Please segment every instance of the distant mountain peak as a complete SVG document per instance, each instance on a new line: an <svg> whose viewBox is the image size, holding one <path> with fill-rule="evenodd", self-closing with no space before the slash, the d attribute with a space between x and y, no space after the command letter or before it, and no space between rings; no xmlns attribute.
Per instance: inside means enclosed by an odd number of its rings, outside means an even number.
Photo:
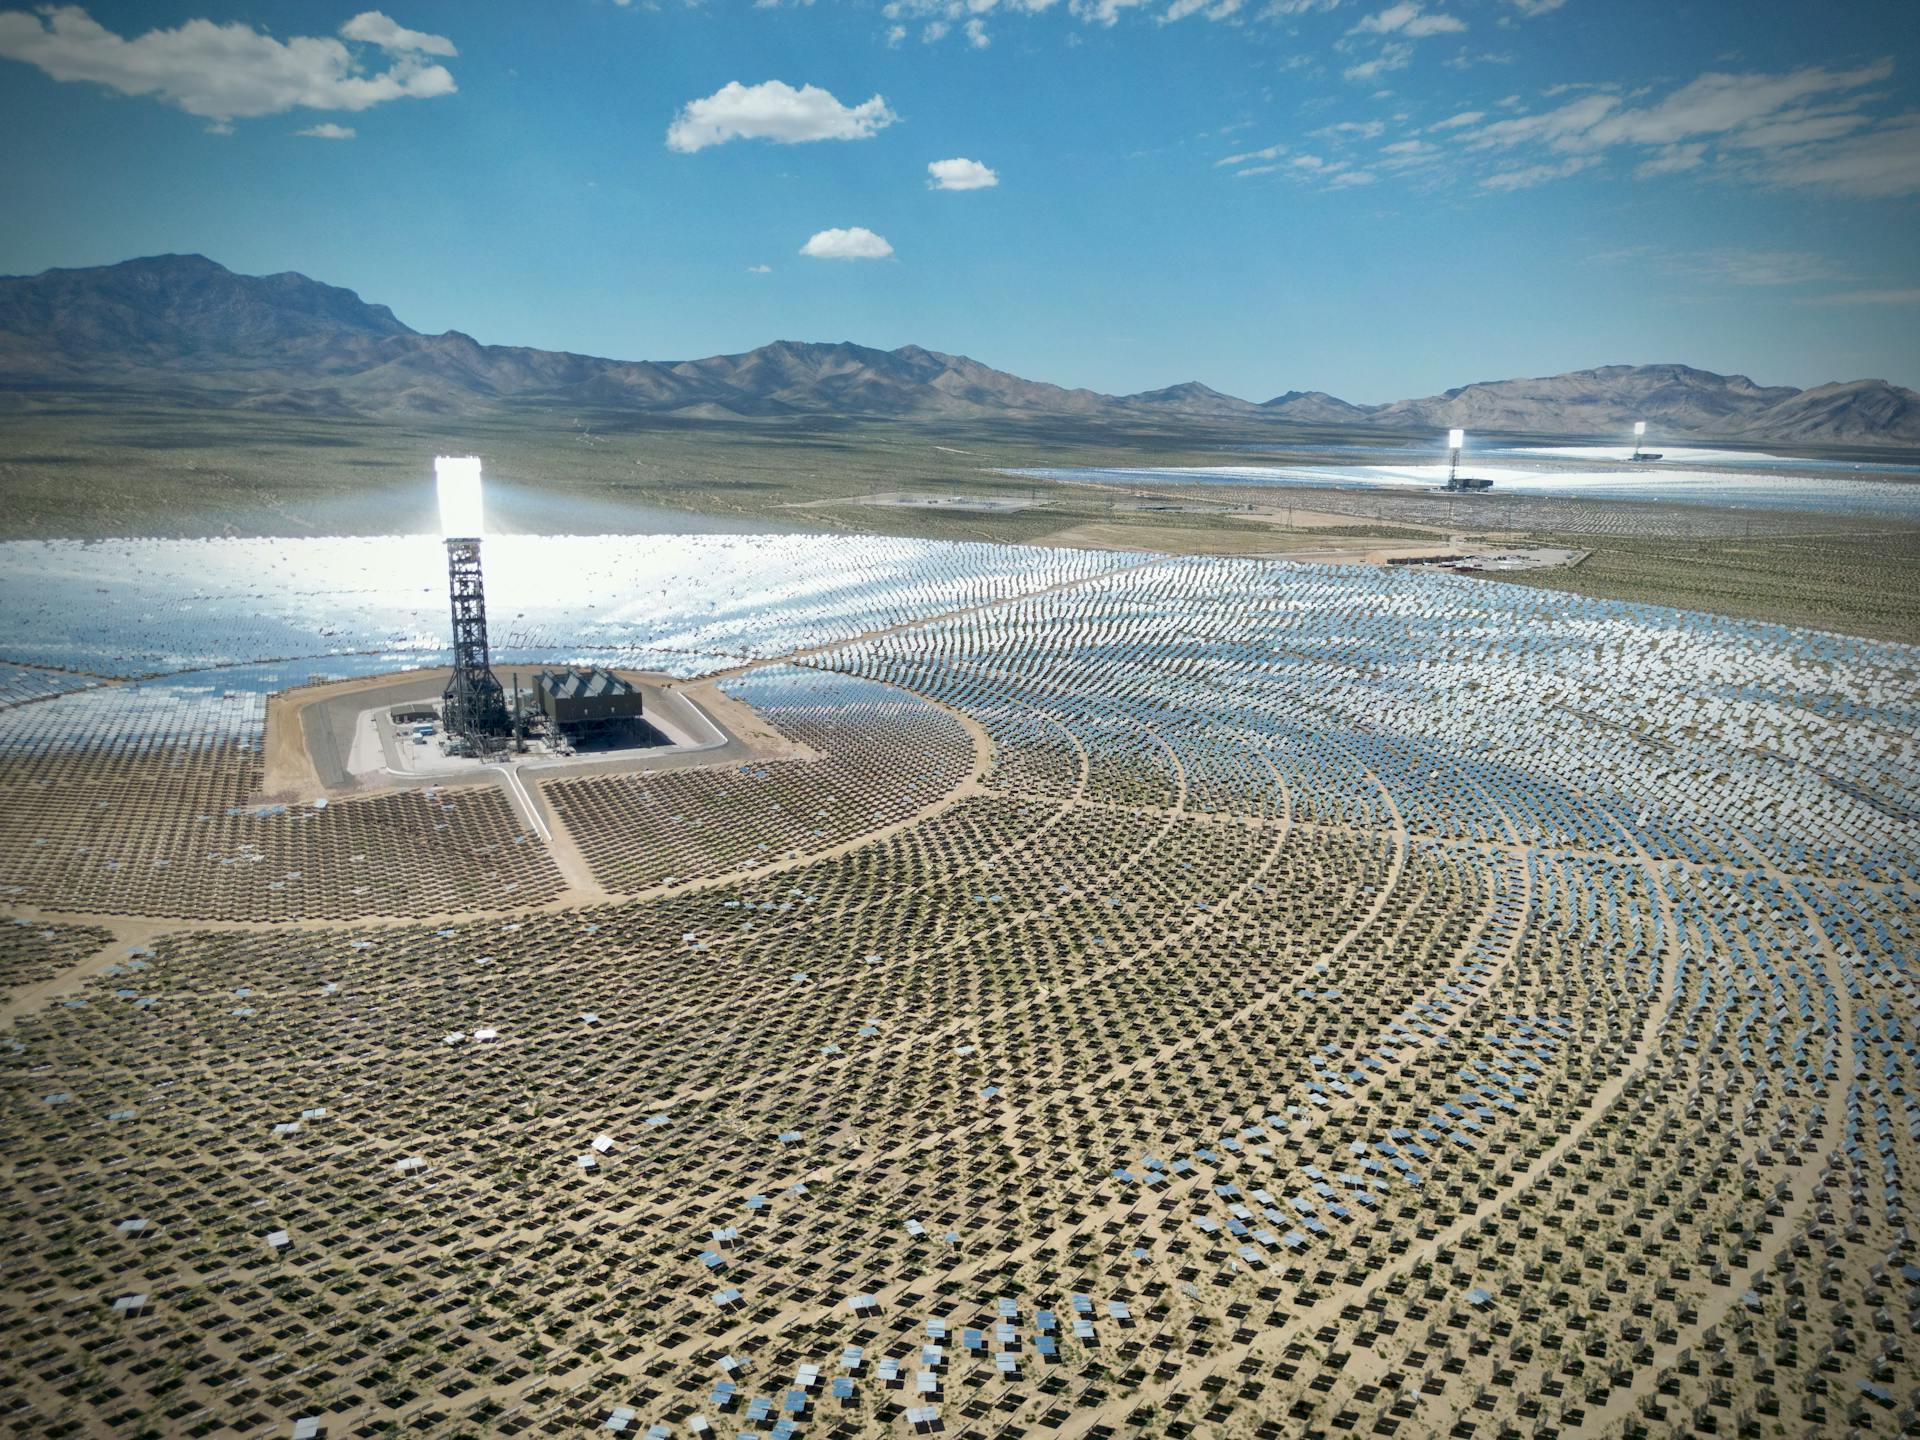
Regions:
<svg viewBox="0 0 1920 1440"><path fill-rule="evenodd" d="M1341 424L1362 422L1371 414L1371 408L1355 405L1321 390L1291 390L1262 403L1259 409L1270 415L1303 424Z"/></svg>
<svg viewBox="0 0 1920 1440"><path fill-rule="evenodd" d="M1492 431L1576 434L1618 433L1640 418L1662 433L1828 443L1920 444L1920 395L1880 380L1837 382L1802 391L1670 363L1604 366L1531 379L1479 381L1421 399L1359 407L1319 390L1290 390L1258 406L1193 380L1120 398L1026 380L969 358L910 344L883 351L851 341L780 340L744 353L677 362L628 361L481 343L459 330L423 336L384 307L294 271L248 277L199 254L164 254L103 266L0 278L0 387L56 391L61 385L146 391L187 387L208 403L318 414L455 413L503 404L564 404L690 416L862 415L903 417L1071 415L1115 420L1237 424L1358 425L1432 431L1457 425Z"/></svg>
<svg viewBox="0 0 1920 1440"><path fill-rule="evenodd" d="M1258 410L1252 403L1220 392L1198 381L1189 381L1163 388L1120 397L1120 403L1126 406L1196 415L1220 415L1249 413Z"/></svg>
<svg viewBox="0 0 1920 1440"><path fill-rule="evenodd" d="M167 272L172 271L183 272L208 271L234 275L227 267L198 252L175 253L168 252L144 257L136 257L107 268L131 271Z"/></svg>

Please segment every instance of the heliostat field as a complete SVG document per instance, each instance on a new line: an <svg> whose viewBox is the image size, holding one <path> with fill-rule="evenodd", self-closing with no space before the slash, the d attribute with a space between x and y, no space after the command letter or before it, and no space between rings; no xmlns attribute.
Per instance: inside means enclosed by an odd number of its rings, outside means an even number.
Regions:
<svg viewBox="0 0 1920 1440"><path fill-rule="evenodd" d="M495 540L496 667L579 660L707 681L786 744L744 760L530 779L544 837L490 780L330 797L264 795L266 694L444 661L433 542L250 541L6 547L0 758L7 1181L0 1422L17 1435L1362 1435L1895 1434L1911 1423L1920 1274L1903 1196L1920 1160L1914 910L1920 895L1920 682L1913 648L1425 573L901 541L726 537Z"/></svg>

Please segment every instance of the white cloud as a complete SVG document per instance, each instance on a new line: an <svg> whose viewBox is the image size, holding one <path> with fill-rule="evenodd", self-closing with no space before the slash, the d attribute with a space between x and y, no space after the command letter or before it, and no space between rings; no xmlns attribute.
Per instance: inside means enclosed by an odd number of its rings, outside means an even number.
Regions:
<svg viewBox="0 0 1920 1440"><path fill-rule="evenodd" d="M1379 137L1387 129L1384 122L1375 120L1366 122L1352 121L1343 121L1309 132L1314 137L1338 141L1357 140L1371 140Z"/></svg>
<svg viewBox="0 0 1920 1440"><path fill-rule="evenodd" d="M1706 147L1703 143L1666 147L1636 167L1634 173L1636 178L1650 178L1662 175L1681 173L1695 169L1705 163L1704 158Z"/></svg>
<svg viewBox="0 0 1920 1440"><path fill-rule="evenodd" d="M33 64L58 81L94 83L127 95L149 95L216 124L303 108L355 112L399 98L430 98L455 92L453 76L441 65L426 63L421 54L454 54L452 44L441 37L406 30L375 11L356 16L342 31L346 38L384 48L391 60L383 72L361 73L354 53L340 38L295 36L283 42L239 22L222 25L202 18L128 39L103 27L78 6L55 6L39 12L0 11L0 56Z"/></svg>
<svg viewBox="0 0 1920 1440"><path fill-rule="evenodd" d="M1119 16L1124 11L1137 8L1147 4L1150 0L1070 0L1070 8L1073 14L1092 23L1110 27L1116 23Z"/></svg>
<svg viewBox="0 0 1920 1440"><path fill-rule="evenodd" d="M1889 59L1874 65L1841 73L1812 67L1782 75L1709 73L1701 76L1650 108L1619 111L1595 125L1588 139L1600 145L1619 143L1664 144L1703 136L1728 134L1780 117L1781 112L1810 97L1856 90L1890 77L1893 67Z"/></svg>
<svg viewBox="0 0 1920 1440"><path fill-rule="evenodd" d="M1548 13L1560 9L1567 0L1507 0L1510 4L1524 16L1532 17Z"/></svg>
<svg viewBox="0 0 1920 1440"><path fill-rule="evenodd" d="M1843 292L1817 296L1803 297L1802 303L1840 305L1868 305L1877 307L1892 306L1897 307L1920 306L1920 288Z"/></svg>
<svg viewBox="0 0 1920 1440"><path fill-rule="evenodd" d="M858 106L845 106L829 92L809 84L796 88L776 80L750 86L732 81L710 96L687 103L666 132L668 148L686 154L736 139L765 139L784 144L829 140L867 139L898 119L878 94Z"/></svg>
<svg viewBox="0 0 1920 1440"><path fill-rule="evenodd" d="M1513 65L1518 58L1514 51L1495 51L1471 52L1463 45L1452 55L1441 62L1445 67L1458 71L1463 71L1477 65Z"/></svg>
<svg viewBox="0 0 1920 1440"><path fill-rule="evenodd" d="M304 128L294 132L300 137L333 140L349 140L356 137L357 131L352 127L344 126L331 122L326 122Z"/></svg>
<svg viewBox="0 0 1920 1440"><path fill-rule="evenodd" d="M1383 45L1380 51L1373 59L1347 67L1343 72L1344 78L1354 81L1371 81L1377 79L1381 74L1406 68L1411 62L1413 51L1412 44L1397 42Z"/></svg>
<svg viewBox="0 0 1920 1440"><path fill-rule="evenodd" d="M1782 154L1763 170L1764 178L1778 184L1825 189L1861 198L1887 198L1920 194L1920 112L1901 116L1867 133L1824 144L1799 147Z"/></svg>
<svg viewBox="0 0 1920 1440"><path fill-rule="evenodd" d="M972 46L983 49L991 42L985 25L988 18L1034 17L1060 8L1061 0L884 0L879 9L887 25L883 33L887 44L897 46L907 38L910 24L919 24L920 40L931 45L961 35ZM1134 11L1161 25L1170 25L1196 18L1215 23L1270 22L1309 12L1335 9L1342 0L1271 0L1250 12L1248 0L1066 0L1065 10L1085 25L1113 28ZM1065 42L1070 45L1081 43L1071 33Z"/></svg>
<svg viewBox="0 0 1920 1440"><path fill-rule="evenodd" d="M1869 117L1855 110L1807 107L1784 112L1726 136L1722 143L1733 148L1772 151L1781 150L1792 146L1836 139L1852 133L1869 124Z"/></svg>
<svg viewBox="0 0 1920 1440"><path fill-rule="evenodd" d="M1595 126L1620 106L1618 97L1608 94L1588 94L1550 111L1491 122L1468 135L1469 142L1478 148L1506 148L1525 143L1540 143L1556 148L1585 147Z"/></svg>
<svg viewBox="0 0 1920 1440"><path fill-rule="evenodd" d="M1287 155L1287 147L1278 144L1256 151L1250 151L1226 157L1215 166L1232 166L1235 180L1277 175L1292 183L1310 188L1332 190L1355 188L1375 184L1379 177L1371 170L1356 167L1347 159L1329 159L1317 154L1307 153ZM1337 138L1340 127L1327 127ZM1382 163L1392 164L1395 156Z"/></svg>
<svg viewBox="0 0 1920 1440"><path fill-rule="evenodd" d="M1589 93L1553 110L1499 121L1476 130L1471 138L1476 145L1505 147L1528 142L1542 142L1562 151L1596 150L1618 145L1665 146L1715 137L1735 147L1769 149L1842 135L1865 121L1849 102L1812 108L1802 103L1815 97L1838 95L1887 78L1893 69L1890 60L1842 73L1812 67L1781 75L1709 73L1696 78L1654 105L1627 109L1613 93Z"/></svg>
<svg viewBox="0 0 1920 1440"><path fill-rule="evenodd" d="M1429 127L1430 132L1458 128L1474 124L1485 118L1485 112L1474 110L1459 113L1438 122Z"/></svg>
<svg viewBox="0 0 1920 1440"><path fill-rule="evenodd" d="M1587 168L1583 165L1556 168L1553 155L1596 158L1620 148L1642 152L1633 174L1644 179L1701 171L1756 183L1819 188L1867 199L1920 194L1920 112L1876 120L1870 108L1885 97L1866 90L1894 74L1891 59L1847 70L1808 67L1780 74L1703 74L1651 104L1629 105L1617 94L1593 90L1552 109L1482 124L1460 120L1461 142L1474 149L1498 151L1537 146L1541 163L1505 169L1481 183L1505 190Z"/></svg>
<svg viewBox="0 0 1920 1440"><path fill-rule="evenodd" d="M1401 0L1387 8L1361 19L1349 33L1396 34L1412 38L1423 38L1437 34L1462 32L1468 27L1455 16L1427 13L1417 0Z"/></svg>
<svg viewBox="0 0 1920 1440"><path fill-rule="evenodd" d="M1510 192L1532 187L1571 175L1599 163L1597 157L1576 157L1557 163L1546 163L1501 171L1484 177L1480 182L1481 188L1496 192Z"/></svg>
<svg viewBox="0 0 1920 1440"><path fill-rule="evenodd" d="M1272 160L1286 151L1287 147L1280 144L1274 144L1261 149L1226 156L1215 162L1215 168L1243 166L1255 162Z"/></svg>
<svg viewBox="0 0 1920 1440"><path fill-rule="evenodd" d="M1663 267L1672 273L1737 285L1765 287L1802 284L1845 277L1838 275L1833 266L1825 257L1806 251L1723 250L1670 258Z"/></svg>
<svg viewBox="0 0 1920 1440"><path fill-rule="evenodd" d="M1783 287L1850 278L1826 257L1810 251L1734 249L1726 248L1697 251L1675 251L1652 245L1637 245L1588 256L1590 262L1615 266L1623 265L1690 280L1749 287Z"/></svg>
<svg viewBox="0 0 1920 1440"><path fill-rule="evenodd" d="M458 53L451 41L444 37L403 27L380 11L367 11L353 17L341 27L340 34L347 39L368 43L388 51L420 53L451 58Z"/></svg>
<svg viewBox="0 0 1920 1440"><path fill-rule="evenodd" d="M1441 153L1441 147L1430 142L1418 139L1407 139L1382 146L1380 163L1390 168L1399 169L1426 164L1434 160Z"/></svg>
<svg viewBox="0 0 1920 1440"><path fill-rule="evenodd" d="M929 188L943 190L962 191L996 187L1000 181L997 172L980 162L963 157L929 162L927 168L929 175Z"/></svg>
<svg viewBox="0 0 1920 1440"><path fill-rule="evenodd" d="M772 267L764 264L757 264L746 267L749 274L763 275L772 273Z"/></svg>
<svg viewBox="0 0 1920 1440"><path fill-rule="evenodd" d="M1244 0L1172 0L1168 7L1158 18L1161 24L1175 23L1198 14L1209 20L1218 21L1226 19L1243 8Z"/></svg>
<svg viewBox="0 0 1920 1440"><path fill-rule="evenodd" d="M884 238L867 228L857 226L848 228L833 228L817 232L801 247L800 254L806 257L839 260L884 259L893 255L893 248Z"/></svg>

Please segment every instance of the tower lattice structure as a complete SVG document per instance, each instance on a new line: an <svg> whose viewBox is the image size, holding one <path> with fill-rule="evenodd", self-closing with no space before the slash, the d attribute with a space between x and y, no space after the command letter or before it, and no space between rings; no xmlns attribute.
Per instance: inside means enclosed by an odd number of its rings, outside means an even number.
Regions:
<svg viewBox="0 0 1920 1440"><path fill-rule="evenodd" d="M479 748L486 748L487 741L509 735L511 726L502 686L491 670L479 538L456 538L447 540L453 640L453 670L444 694L443 723L449 733L465 736Z"/></svg>

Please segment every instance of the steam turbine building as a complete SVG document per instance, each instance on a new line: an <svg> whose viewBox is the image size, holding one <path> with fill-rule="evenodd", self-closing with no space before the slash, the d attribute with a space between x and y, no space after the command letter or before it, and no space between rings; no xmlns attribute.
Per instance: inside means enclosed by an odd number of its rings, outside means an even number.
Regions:
<svg viewBox="0 0 1920 1440"><path fill-rule="evenodd" d="M570 667L539 672L534 678L534 687L539 705L552 732L563 732L581 740L595 740L644 720L644 696L634 684L600 667Z"/></svg>

